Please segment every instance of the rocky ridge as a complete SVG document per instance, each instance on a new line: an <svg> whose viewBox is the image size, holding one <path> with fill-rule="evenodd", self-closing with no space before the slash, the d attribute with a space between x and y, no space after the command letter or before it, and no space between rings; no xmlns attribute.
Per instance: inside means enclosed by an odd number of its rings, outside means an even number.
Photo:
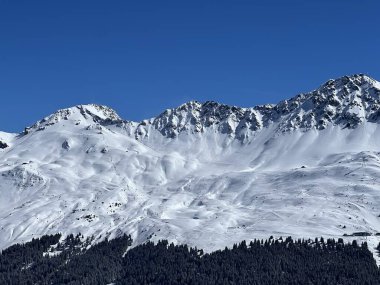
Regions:
<svg viewBox="0 0 380 285"><path fill-rule="evenodd" d="M300 129L304 131L312 129L323 130L330 124L338 125L344 128L354 128L365 121L376 123L380 118L380 83L373 79L363 74L350 75L333 80L329 80L314 91L307 93L302 93L288 100L282 101L275 105L271 104L263 105L250 108L244 108L222 104L212 101L202 103L197 101L190 101L176 108L166 110L157 117L139 122L135 122L123 120L115 111L108 107L93 104L89 105L80 105L70 108L60 110L38 122L32 126L25 129L25 133L35 130L41 130L60 121L72 119L77 126L84 122L88 124L96 124L104 126L115 125L125 129L138 140L143 140L149 136L152 129L157 131L167 138L177 138L181 133L200 134L210 129L229 136L234 139L243 141L248 140L252 134L266 127L275 124L279 133Z"/></svg>

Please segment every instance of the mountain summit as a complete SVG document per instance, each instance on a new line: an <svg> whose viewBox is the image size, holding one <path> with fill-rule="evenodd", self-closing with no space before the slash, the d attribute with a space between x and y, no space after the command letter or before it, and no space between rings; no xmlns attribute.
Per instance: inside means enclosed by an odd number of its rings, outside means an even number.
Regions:
<svg viewBox="0 0 380 285"><path fill-rule="evenodd" d="M26 134L27 133L32 130L43 130L48 126L56 124L62 121L69 121L73 122L77 125L84 123L93 123L110 124L115 123L121 121L121 119L117 113L112 109L106 106L99 105L93 104L88 104L86 105L79 105L69 108L59 110L52 114L39 121L32 126L25 129Z"/></svg>
<svg viewBox="0 0 380 285"><path fill-rule="evenodd" d="M168 109L156 117L139 122L125 121L111 108L97 105L80 105L59 111L43 119L19 134L0 133L0 237L0 248L47 234L61 232L63 236L79 232L86 236L95 235L95 242L127 233L132 235L135 245L150 240L166 239L213 250L240 240L276 236L313 237L317 236L340 237L358 232L368 232L367 242L378 243L380 228L380 189L377 182L380 178L379 129L380 83L366 76L359 74L328 81L312 92L301 94L277 104L243 108L208 101L203 103L192 101L173 109Z"/></svg>

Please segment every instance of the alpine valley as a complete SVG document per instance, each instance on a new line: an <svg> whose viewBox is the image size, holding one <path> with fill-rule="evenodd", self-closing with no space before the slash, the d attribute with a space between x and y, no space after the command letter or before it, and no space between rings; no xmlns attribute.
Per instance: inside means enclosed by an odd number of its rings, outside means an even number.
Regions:
<svg viewBox="0 0 380 285"><path fill-rule="evenodd" d="M244 240L285 236L304 238L325 237L352 239L366 239L372 250L380 239L380 83L363 74L359 74L328 81L312 92L301 94L277 104L243 108L211 102L188 102L174 109L168 109L157 117L139 122L125 121L113 110L105 106L93 105L81 105L57 111L17 134L0 132L0 249L46 235L60 233L64 236L80 233L84 236L94 236L94 242L130 234L134 245L165 239L178 243L213 250Z"/></svg>

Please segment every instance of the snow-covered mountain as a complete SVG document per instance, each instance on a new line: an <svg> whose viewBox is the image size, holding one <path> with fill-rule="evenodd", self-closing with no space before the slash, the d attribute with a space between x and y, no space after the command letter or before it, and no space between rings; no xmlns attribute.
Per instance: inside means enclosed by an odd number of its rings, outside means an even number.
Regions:
<svg viewBox="0 0 380 285"><path fill-rule="evenodd" d="M212 250L245 239L275 236L314 237L319 236L336 237L357 232L367 232L373 235L367 238L372 244L376 243L380 229L380 96L380 83L362 74L328 81L316 90L273 105L242 108L210 102L203 103L192 101L164 112L155 118L138 122L125 121L111 108L95 105L81 105L61 110L39 121L19 134L0 133L0 248L46 234L61 232L65 234L80 232L85 235L94 235L99 238L112 237L125 233L131 234L136 244L150 239L157 240L163 238Z"/></svg>

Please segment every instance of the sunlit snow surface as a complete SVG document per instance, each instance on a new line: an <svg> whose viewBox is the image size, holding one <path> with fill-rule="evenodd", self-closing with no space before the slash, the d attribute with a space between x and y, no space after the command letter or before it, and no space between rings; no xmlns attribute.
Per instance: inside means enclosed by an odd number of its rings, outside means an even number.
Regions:
<svg viewBox="0 0 380 285"><path fill-rule="evenodd" d="M286 236L313 238L318 236L338 238L356 232L370 232L373 236L367 238L372 248L378 242L375 234L380 231L380 133L379 124L365 121L353 129L331 124L324 129L297 129L278 133L279 123L275 122L252 133L248 140L239 140L210 127L198 132L183 132L172 138L153 128L149 129L149 135L143 138L135 137L136 123L130 123L128 127L96 121L105 119L120 120L117 115L107 111L105 117L91 106L82 106L81 113L78 108L67 109L69 114L59 114L38 123L26 134L16 135L0 133L0 139L8 143L9 147L0 151L0 249L17 242L23 242L42 235L60 232L64 235L79 232L86 236L94 235L98 238L114 237L123 233L131 234L135 244L150 240L166 239L212 250L246 239Z"/></svg>

